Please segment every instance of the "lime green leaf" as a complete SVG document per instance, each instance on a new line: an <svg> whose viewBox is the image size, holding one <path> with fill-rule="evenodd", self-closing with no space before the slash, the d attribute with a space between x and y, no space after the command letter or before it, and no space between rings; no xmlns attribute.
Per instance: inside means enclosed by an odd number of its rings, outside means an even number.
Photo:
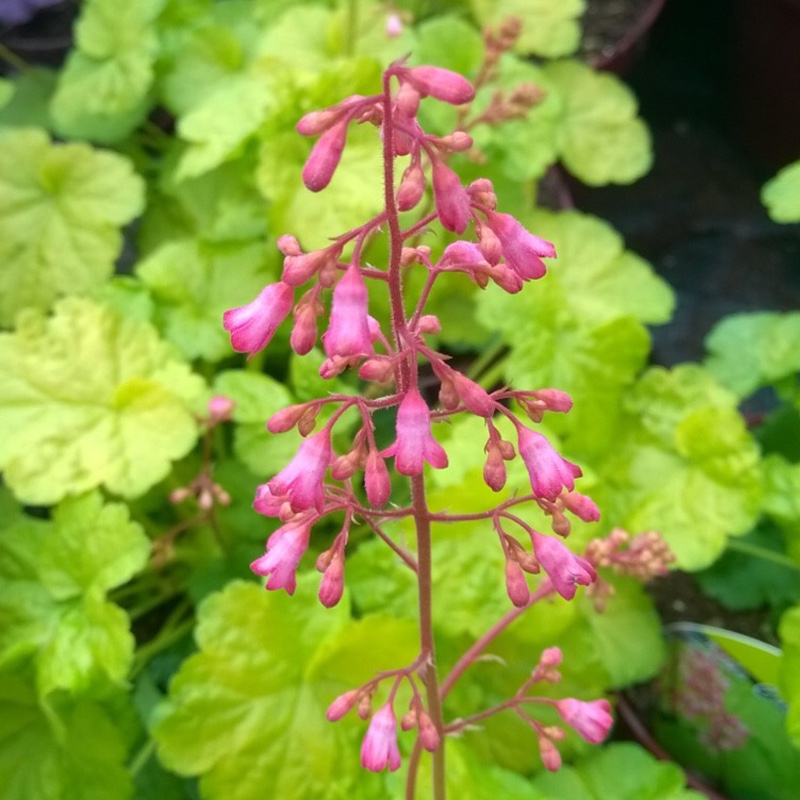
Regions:
<svg viewBox="0 0 800 800"><path fill-rule="evenodd" d="M659 761L638 745L631 743L615 743L598 751L574 767L565 767L555 773L541 773L534 780L534 787L541 792L541 800L559 800L567 797L571 800L607 800L612 797L616 800L702 800L703 795L685 788L685 774L676 764Z"/></svg>
<svg viewBox="0 0 800 800"><path fill-rule="evenodd" d="M626 414L620 422L620 435L602 467L596 499L614 521L632 531L655 530L662 532L684 570L706 567L723 551L727 536L744 534L756 522L762 494L758 449L735 408L737 400L723 389L700 366L684 365L669 371L659 368L649 370L626 400Z"/></svg>
<svg viewBox="0 0 800 800"><path fill-rule="evenodd" d="M716 325L709 334L705 342L709 354L705 363L710 372L725 386L741 398L745 398L762 386L776 383L800 370L800 313L757 312L729 315Z"/></svg>
<svg viewBox="0 0 800 800"><path fill-rule="evenodd" d="M126 742L111 710L94 702L62 695L56 707L45 710L38 701L31 677L21 672L1 675L0 680L0 783L4 788L4 800L53 800L57 798L84 798L88 800L125 800L132 795L131 778L124 765Z"/></svg>
<svg viewBox="0 0 800 800"><path fill-rule="evenodd" d="M779 455L771 454L765 458L763 464L764 470L765 493L763 505L764 512L779 525L784 535L786 548L795 561L800 562L800 464L791 464Z"/></svg>
<svg viewBox="0 0 800 800"><path fill-rule="evenodd" d="M43 697L60 687L71 691L102 690L109 683L122 685L133 657L134 642L125 612L103 598L108 590L127 581L145 565L150 551L149 541L137 524L130 522L127 508L120 504L103 505L98 493L69 498L56 508L52 523L30 518L21 520L0 534L0 588L0 615L3 621L0 638L0 664L17 661L21 657L34 654L39 691Z"/></svg>
<svg viewBox="0 0 800 800"><path fill-rule="evenodd" d="M51 144L46 134L38 130L6 130L0 136L0 317L0 324L10 324L18 310L25 306L48 307L60 294L81 292L100 283L113 272L113 262L121 248L120 227L133 219L143 207L143 182L133 172L129 162L117 155L95 150L84 144Z"/></svg>
<svg viewBox="0 0 800 800"><path fill-rule="evenodd" d="M412 64L440 66L466 76L474 75L480 67L484 56L484 47L483 40L478 30L460 17L453 14L447 14L428 19L415 28L418 40L415 47L403 51L412 53Z"/></svg>
<svg viewBox="0 0 800 800"><path fill-rule="evenodd" d="M203 384L146 323L119 317L110 310L85 299L67 298L57 305L54 316L47 318L33 310L20 315L17 333L0 335L0 371L5 376L0 391L0 426L6 433L0 442L0 465L4 466L6 482L23 502L42 505L56 502L64 496L102 485L112 492L131 498L141 494L168 474L171 461L186 455L197 439L197 425L186 406L203 392Z"/></svg>
<svg viewBox="0 0 800 800"><path fill-rule="evenodd" d="M606 452L614 439L614 421L618 418L623 392L632 385L636 373L644 366L650 340L642 323L668 320L673 304L672 292L644 261L624 249L620 237L605 224L589 216L570 212L561 214L539 214L523 222L533 232L553 242L559 254L543 279L527 284L520 294L511 296L490 286L479 299L478 318L489 329L499 328L511 351L504 365L505 376L518 388L556 387L573 395L574 408L566 418L551 420L555 428L576 431L576 456Z"/></svg>
<svg viewBox="0 0 800 800"><path fill-rule="evenodd" d="M208 361L216 361L231 354L230 339L222 324L223 311L250 302L276 274L277 270L272 250L267 251L262 242L235 242L227 244L214 244L192 239L169 241L136 266L136 273L150 289L156 302L156 321L167 339L175 344L187 359L202 358Z"/></svg>
<svg viewBox="0 0 800 800"><path fill-rule="evenodd" d="M3 78L0 81L0 119L2 116L3 112L15 94L15 84L10 80Z"/></svg>
<svg viewBox="0 0 800 800"><path fill-rule="evenodd" d="M364 126L350 129L341 162L329 186L323 191L315 194L307 190L299 178L304 163L310 151L310 143L292 131L269 137L263 143L257 177L260 189L269 203L268 217L273 230L291 233L299 238L305 248L312 249L324 246L330 238L350 229L376 214L383 206L382 158L380 141L373 126Z"/></svg>
<svg viewBox="0 0 800 800"><path fill-rule="evenodd" d="M783 656L781 664L781 689L783 697L789 705L787 724L789 735L797 747L800 747L800 606L796 606L785 613L780 622L779 633L783 650Z"/></svg>
<svg viewBox="0 0 800 800"><path fill-rule="evenodd" d="M576 61L561 61L547 64L543 68L547 77L557 89L561 103L561 118L558 133L558 149L567 168L584 183L595 186L611 183L631 183L649 170L652 160L650 135L645 125L637 116L637 103L630 89L611 73L599 73Z"/></svg>
<svg viewBox="0 0 800 800"><path fill-rule="evenodd" d="M479 90L469 112L471 117L479 117L492 102L498 89L503 90L507 96L523 84L531 84L545 92L545 98L530 110L524 118L506 121L499 125L478 125L470 130L476 146L485 156L492 168L500 168L505 176L515 181L521 181L540 178L558 158L557 141L560 118L560 105L554 88L541 68L510 55L504 55L500 62L500 70L498 78Z"/></svg>
<svg viewBox="0 0 800 800"><path fill-rule="evenodd" d="M0 124L18 127L38 127L48 129L52 126L49 109L50 99L54 90L57 76L54 71L39 67L32 67L20 73L7 83L12 92L8 102L0 110Z"/></svg>
<svg viewBox="0 0 800 800"><path fill-rule="evenodd" d="M574 52L578 45L580 38L579 19L585 8L585 0L563 0L557 3L549 0L472 0L472 7L481 26L489 25L496 28L510 17L516 17L523 22L522 32L516 48L522 53L552 58L568 55Z"/></svg>
<svg viewBox="0 0 800 800"><path fill-rule="evenodd" d="M357 737L364 732L362 723L348 719L334 725L325 720L325 708L338 694L373 676L376 669L408 663L417 649L414 624L377 617L351 622L346 603L327 611L311 599L317 582L302 581L295 599L280 593L267 593L255 584L233 583L221 593L208 598L200 608L197 635L199 652L187 660L171 683L169 698L153 731L163 763L181 774L198 775L204 797L240 800L282 796L316 800L337 795L349 796L357 780L366 779L358 764Z"/></svg>
<svg viewBox="0 0 800 800"><path fill-rule="evenodd" d="M61 73L51 109L58 131L65 136L115 143L128 135L145 117L149 103L148 95L154 76L153 66L158 50L158 40L154 24L165 0L131 0L121 6L113 0L86 0L76 27L76 49L72 51Z"/></svg>
<svg viewBox="0 0 800 800"><path fill-rule="evenodd" d="M800 221L800 162L796 162L784 168L767 183L762 189L761 200L767 208L771 218L777 222L788 223Z"/></svg>

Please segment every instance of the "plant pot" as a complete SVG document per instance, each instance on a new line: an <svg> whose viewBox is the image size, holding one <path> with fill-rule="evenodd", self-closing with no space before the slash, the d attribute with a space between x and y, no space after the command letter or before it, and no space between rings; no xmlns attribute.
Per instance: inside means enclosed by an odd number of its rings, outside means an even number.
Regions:
<svg viewBox="0 0 800 800"><path fill-rule="evenodd" d="M800 781L800 757L785 731L786 706L777 690L780 650L757 640L718 628L690 623L676 623L666 628L670 656L656 684L658 700L650 726L655 740L675 760L701 779L703 784L719 789L732 800L796 800Z"/></svg>
<svg viewBox="0 0 800 800"><path fill-rule="evenodd" d="M774 170L800 158L800 103L798 99L798 78L800 74L800 0L736 0L731 58L735 92L732 101L735 128L744 146L765 167Z"/></svg>
<svg viewBox="0 0 800 800"><path fill-rule="evenodd" d="M647 33L663 9L665 0L589 0L583 19L583 30L582 55L593 67L623 75L628 71L645 46Z"/></svg>

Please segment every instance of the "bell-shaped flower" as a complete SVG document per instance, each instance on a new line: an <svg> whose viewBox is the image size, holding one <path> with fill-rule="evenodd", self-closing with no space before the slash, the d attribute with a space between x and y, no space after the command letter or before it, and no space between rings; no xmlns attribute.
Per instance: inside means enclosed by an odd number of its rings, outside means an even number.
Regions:
<svg viewBox="0 0 800 800"><path fill-rule="evenodd" d="M531 536L535 557L548 575L556 591L567 600L571 600L575 595L578 585L590 585L596 578L596 571L589 561L571 552L568 547L555 537L542 534L534 531Z"/></svg>
<svg viewBox="0 0 800 800"><path fill-rule="evenodd" d="M445 468L448 463L447 455L444 449L433 437L431 432L430 413L428 406L415 387L411 387L400 404L397 414L396 427L396 442L381 454L385 456L395 456L395 468L401 475L414 476L422 473L425 460L435 468Z"/></svg>
<svg viewBox="0 0 800 800"><path fill-rule="evenodd" d="M519 425L518 430L519 452L529 473L532 491L537 497L554 501L564 487L571 492L574 488L574 479L582 474L580 468L560 456L544 435Z"/></svg>
<svg viewBox="0 0 800 800"><path fill-rule="evenodd" d="M225 311L223 317L224 328L231 334L231 344L235 351L252 354L261 350L268 344L279 326L292 310L294 291L292 287L282 282L266 285L255 300L244 306Z"/></svg>
<svg viewBox="0 0 800 800"><path fill-rule="evenodd" d="M553 244L530 233L511 214L488 212L486 216L487 224L500 241L505 261L524 281L543 277L546 272L546 266L541 259L545 257L553 258L557 255Z"/></svg>
<svg viewBox="0 0 800 800"><path fill-rule="evenodd" d="M368 292L359 268L354 262L348 268L334 290L332 302L329 326L322 338L325 353L330 358L339 357L348 358L374 355L368 315Z"/></svg>
<svg viewBox="0 0 800 800"><path fill-rule="evenodd" d="M400 767L401 763L397 737L397 723L392 704L388 702L373 715L366 735L363 741L361 751L361 763L364 768L374 772L379 772L388 767L389 771L395 771Z"/></svg>
<svg viewBox="0 0 800 800"><path fill-rule="evenodd" d="M442 162L435 159L432 166L432 177L435 205L440 222L445 229L460 234L464 232L471 218L471 208L470 199L457 174Z"/></svg>
<svg viewBox="0 0 800 800"><path fill-rule="evenodd" d="M321 513L324 507L324 491L323 480L331 461L332 449L329 429L325 428L317 433L310 436L302 442L295 456L281 472L269 481L267 485L272 496L288 496L292 509L298 511L314 508Z"/></svg>
<svg viewBox="0 0 800 800"><path fill-rule="evenodd" d="M300 562L308 547L311 528L315 517L306 514L302 518L291 521L274 532L268 540L266 553L251 563L250 569L258 575L269 576L265 588L269 590L284 589L290 596L294 593L296 586L296 571Z"/></svg>
<svg viewBox="0 0 800 800"><path fill-rule="evenodd" d="M587 702L571 698L556 701L555 706L565 723L574 729L583 739L592 744L599 744L605 739L613 723L610 703L604 699Z"/></svg>

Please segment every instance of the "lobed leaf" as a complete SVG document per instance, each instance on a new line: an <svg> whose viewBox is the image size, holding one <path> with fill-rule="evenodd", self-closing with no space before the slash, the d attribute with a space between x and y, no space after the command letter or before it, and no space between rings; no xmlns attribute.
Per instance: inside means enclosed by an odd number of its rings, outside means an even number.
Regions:
<svg viewBox="0 0 800 800"><path fill-rule="evenodd" d="M126 498L140 495L168 474L172 461L185 455L197 440L197 426L187 406L203 392L203 384L146 323L116 315L112 310L85 299L67 298L59 303L50 319L32 310L20 315L17 333L0 334L0 369L5 377L0 389L0 427L7 432L0 443L0 464L5 470L5 480L17 496L26 503L44 505L100 485Z"/></svg>
<svg viewBox="0 0 800 800"><path fill-rule="evenodd" d="M783 168L769 181L764 186L761 193L761 200L766 207L770 216L774 221L782 223L791 223L800 221L800 162L795 162Z"/></svg>
<svg viewBox="0 0 800 800"><path fill-rule="evenodd" d="M43 131L35 129L7 129L0 134L0 324L9 326L20 308L30 306L45 309L59 296L68 293L80 293L98 285L111 274L122 243L120 228L142 211L144 183L133 171L130 162L118 155L96 150L84 144L53 144Z"/></svg>

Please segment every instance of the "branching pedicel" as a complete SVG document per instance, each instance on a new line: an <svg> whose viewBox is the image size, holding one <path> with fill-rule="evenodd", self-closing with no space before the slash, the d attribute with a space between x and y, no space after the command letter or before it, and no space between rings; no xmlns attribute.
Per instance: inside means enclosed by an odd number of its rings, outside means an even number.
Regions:
<svg viewBox="0 0 800 800"><path fill-rule="evenodd" d="M538 600L556 593L568 600L597 577L593 562L572 553L559 539L569 533L568 513L590 522L600 517L594 502L573 490L581 469L560 456L545 437L522 423L507 406L513 400L537 423L545 412L569 412L571 399L557 389L487 391L450 366L447 357L426 344L426 335L440 331L438 318L424 313L431 286L446 272L460 272L483 288L491 281L512 294L546 273L544 258L556 257L554 245L528 232L514 217L499 211L491 182L481 178L465 188L445 162L449 153L469 150L473 140L462 130L441 138L424 133L416 117L421 98L429 97L458 106L473 100L474 87L459 74L437 67L409 67L401 60L385 70L381 95L349 97L337 105L305 115L296 126L300 134L319 137L301 173L306 187L315 192L326 188L339 164L350 123L371 123L379 129L383 146L385 208L377 216L319 250L304 253L294 236L282 236L277 243L285 257L281 282L267 286L251 304L226 312L224 322L236 351L252 353L266 346L279 325L293 312L292 347L301 356L313 348L326 290L333 289L328 328L321 340L327 357L320 372L327 379L356 366L362 380L383 384L393 382L394 392L375 398L335 394L282 410L269 419L268 429L275 434L297 427L306 438L287 467L257 490L255 510L284 523L268 540L265 554L251 564L253 571L267 578L266 589L294 592L296 570L307 548L314 523L330 513L344 513L344 523L331 548L318 557L317 567L323 574L318 598L329 608L342 599L348 531L355 520L363 521L392 548L416 574L419 588L420 653L411 665L384 673L334 700L326 716L335 722L355 706L363 720L371 717L360 755L363 767L375 771L400 767L395 699L399 686L408 684L413 699L399 726L417 732L409 770L406 795L412 798L420 749L434 753L434 797L444 798L444 737L502 710L512 709L536 731L545 767L557 770L561 761L556 745L565 731L538 721L528 713L533 704L551 704L565 723L590 743L603 741L612 723L608 701L554 700L527 694L534 683L558 681L559 648L546 649L531 675L511 699L469 718L445 722L441 703L458 678L504 628ZM441 684L436 669L431 607L431 523L473 519L490 520L505 556L507 593L515 607L465 653ZM484 481L497 492L506 482L505 462L521 455L529 474L531 493L505 501L487 512L465 515L435 513L428 508L423 470L425 462L438 469L448 466L447 453L431 434L431 421L465 413L482 417L488 431ZM435 262L428 246L409 246L437 219L446 230L462 236L472 224L476 240L455 240ZM391 330L387 335L368 311L367 279L385 283L391 301ZM349 452L338 456L332 450L331 433L345 411L356 409L362 421ZM408 517L415 521L417 556L396 545L382 529L384 522ZM388 230L390 260L386 270L363 264L361 254L370 236ZM377 449L372 414L396 406L396 440L387 450ZM413 310L407 314L402 293L402 271L413 267L427 270L427 281ZM440 383L441 409L432 412L419 391L419 361L428 361ZM411 506L386 509L391 491L388 458L398 473L411 479ZM514 512L517 506L534 501L552 518L553 535L535 531ZM408 227L401 227L401 213L418 207L425 192L427 171L432 179L434 208ZM503 414L517 432L517 446L502 438L492 419ZM385 682L389 697L374 714L371 705L377 687ZM524 574L546 572L536 592L531 594ZM327 404L335 409L322 428L314 433L319 412ZM396 187L395 158L410 158ZM508 530L518 529L531 540L531 552ZM352 477L363 469L366 503ZM295 303L295 289L310 282L310 286ZM602 554L612 563L608 548Z"/></svg>

